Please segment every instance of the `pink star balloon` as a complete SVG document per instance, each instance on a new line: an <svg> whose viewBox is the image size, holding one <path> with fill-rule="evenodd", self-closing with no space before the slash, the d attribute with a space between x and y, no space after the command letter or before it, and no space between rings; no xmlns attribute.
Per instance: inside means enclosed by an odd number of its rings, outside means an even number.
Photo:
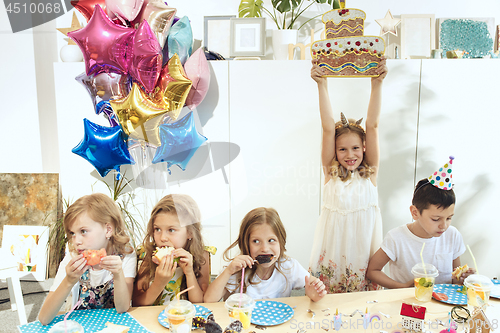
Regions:
<svg viewBox="0 0 500 333"><path fill-rule="evenodd" d="M79 30L68 33L68 36L73 39L80 48L84 56L86 72L87 76L104 72L115 72L121 74L127 73L129 66L131 56L127 52L127 47L130 43L135 30L131 28L122 27L115 24L108 18L99 5L96 5L92 16L86 27Z"/></svg>
<svg viewBox="0 0 500 333"><path fill-rule="evenodd" d="M210 72L208 63L203 48L200 48L190 56L184 65L184 69L187 76L192 82L192 86L186 99L185 104L192 110L202 102L208 91L210 83Z"/></svg>
<svg viewBox="0 0 500 333"><path fill-rule="evenodd" d="M152 92L160 74L163 59L161 46L146 20L144 20L139 26L133 37L129 53L132 54L131 62L129 68L129 74L142 84L148 93Z"/></svg>

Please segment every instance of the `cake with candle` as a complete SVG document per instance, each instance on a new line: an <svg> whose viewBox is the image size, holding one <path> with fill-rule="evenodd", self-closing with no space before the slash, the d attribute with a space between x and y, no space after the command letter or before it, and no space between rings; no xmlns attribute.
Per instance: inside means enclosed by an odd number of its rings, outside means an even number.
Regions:
<svg viewBox="0 0 500 333"><path fill-rule="evenodd" d="M341 0L340 3L341 9L335 9L327 12L323 15L322 20L325 25L326 39L322 40L316 41L311 45L312 58L320 60L318 64L324 70L325 76L358 77L368 77L379 76L374 72L385 52L385 43L381 36L364 36L364 22L366 15L362 10L345 8L345 1Z"/></svg>

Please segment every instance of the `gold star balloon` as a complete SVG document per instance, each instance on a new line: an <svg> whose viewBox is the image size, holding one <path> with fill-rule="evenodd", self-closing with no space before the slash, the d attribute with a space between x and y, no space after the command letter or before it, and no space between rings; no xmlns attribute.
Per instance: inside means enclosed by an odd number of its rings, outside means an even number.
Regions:
<svg viewBox="0 0 500 333"><path fill-rule="evenodd" d="M402 21L399 19L395 19L392 15L390 11L391 10L388 10L385 17L382 19L376 19L375 21L381 26L381 30L380 34L383 35L387 33L390 33L397 37L397 31L396 29L397 25Z"/></svg>
<svg viewBox="0 0 500 333"><path fill-rule="evenodd" d="M152 100L156 103L162 102L169 111L169 115L173 120L177 119L184 105L192 85L192 81L187 78L180 59L178 55L174 54L164 66L161 72L154 91L151 95Z"/></svg>
<svg viewBox="0 0 500 333"><path fill-rule="evenodd" d="M137 83L134 83L130 92L125 98L111 99L110 104L114 111L125 134L134 139L142 140L156 146L161 146L158 128L165 114L168 110L150 100L145 92L141 89Z"/></svg>
<svg viewBox="0 0 500 333"><path fill-rule="evenodd" d="M73 13L71 27L67 28L55 28L62 33L66 36L67 36L68 32L70 32L81 29L83 27L82 26L78 20L75 10ZM78 45L70 38L68 38L68 45Z"/></svg>

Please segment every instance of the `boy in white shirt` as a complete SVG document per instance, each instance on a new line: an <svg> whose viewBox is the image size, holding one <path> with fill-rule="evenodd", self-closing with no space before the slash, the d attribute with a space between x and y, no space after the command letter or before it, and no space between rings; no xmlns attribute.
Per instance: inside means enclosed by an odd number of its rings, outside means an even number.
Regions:
<svg viewBox="0 0 500 333"><path fill-rule="evenodd" d="M461 235L456 228L450 225L454 214L455 202L452 180L452 167L453 157L450 156L450 161L427 178L420 180L415 188L410 209L414 222L391 230L385 237L380 249L371 257L367 270L367 276L371 281L390 289L410 287L414 285L411 269L414 265L421 262L420 253L425 242L423 257L425 262L432 264L438 269L439 275L435 280L435 284L450 283L463 284L463 280L475 271L470 269L461 275L460 280L452 279L452 273L454 269L460 266L460 255L465 252L465 246ZM389 262L390 278L381 270Z"/></svg>

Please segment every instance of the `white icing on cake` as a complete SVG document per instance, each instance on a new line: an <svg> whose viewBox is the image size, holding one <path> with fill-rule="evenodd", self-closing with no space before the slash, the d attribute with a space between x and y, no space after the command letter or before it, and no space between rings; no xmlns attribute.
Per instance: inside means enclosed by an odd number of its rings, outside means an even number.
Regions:
<svg viewBox="0 0 500 333"><path fill-rule="evenodd" d="M348 8L348 12L342 15L339 14L342 10L343 9L331 10L327 12L322 16L322 20L325 25L328 21L332 21L337 25L341 23L342 21L353 20L357 18L362 18L363 20L367 17L364 11L358 9L354 9Z"/></svg>
<svg viewBox="0 0 500 333"><path fill-rule="evenodd" d="M319 51L331 51L342 52L346 49L350 50L352 48L355 50L366 49L372 53L384 53L385 49L385 45L384 41L381 37L377 36L351 36L347 37L341 37L329 39L321 40L314 42L311 48L313 55ZM359 42L360 45L355 44Z"/></svg>

